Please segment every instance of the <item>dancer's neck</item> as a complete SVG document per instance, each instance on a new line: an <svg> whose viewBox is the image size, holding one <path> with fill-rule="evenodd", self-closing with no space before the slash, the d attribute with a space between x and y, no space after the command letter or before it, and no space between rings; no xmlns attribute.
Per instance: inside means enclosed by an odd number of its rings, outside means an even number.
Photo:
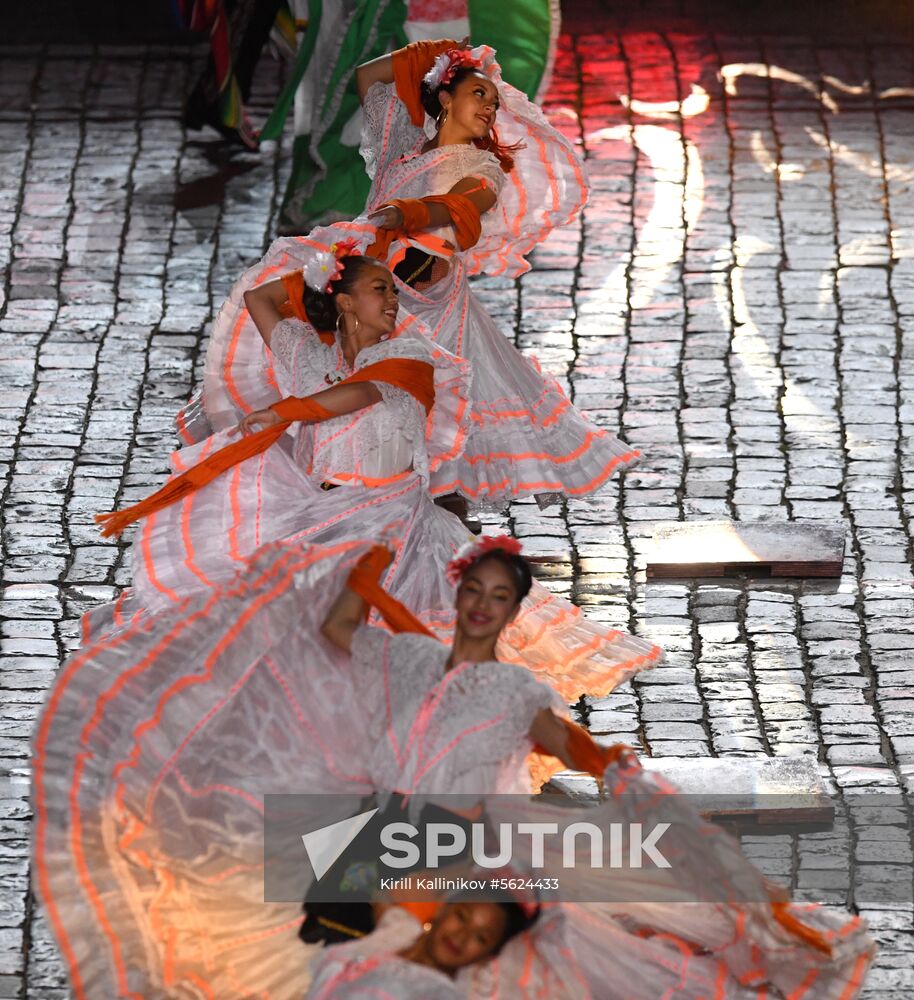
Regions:
<svg viewBox="0 0 914 1000"><path fill-rule="evenodd" d="M431 148L452 145L470 145L474 138L458 126L451 127L449 122L445 120L435 137L432 141Z"/></svg>
<svg viewBox="0 0 914 1000"><path fill-rule="evenodd" d="M354 367L355 361L359 353L367 347L380 343L381 337L376 331L368 331L363 327L355 328L351 333L347 325L346 332L340 339L340 345L343 356L350 368Z"/></svg>
<svg viewBox="0 0 914 1000"><path fill-rule="evenodd" d="M458 630L455 634L449 658L445 668L449 670L457 665L466 662L475 663L497 660L495 649L497 640L485 639L474 639L462 636Z"/></svg>
<svg viewBox="0 0 914 1000"><path fill-rule="evenodd" d="M399 952L399 956L411 962L436 969L440 972L444 972L436 963L428 950L428 933L426 930L413 944ZM444 973L453 976L453 973Z"/></svg>

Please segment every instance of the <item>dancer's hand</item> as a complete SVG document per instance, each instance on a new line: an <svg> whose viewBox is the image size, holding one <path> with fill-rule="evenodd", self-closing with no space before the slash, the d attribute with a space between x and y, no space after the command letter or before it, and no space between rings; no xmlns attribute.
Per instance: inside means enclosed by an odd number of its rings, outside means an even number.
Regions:
<svg viewBox="0 0 914 1000"><path fill-rule="evenodd" d="M401 211L395 206L386 206L368 215L369 220L377 229L390 230L399 229L403 224L403 216Z"/></svg>
<svg viewBox="0 0 914 1000"><path fill-rule="evenodd" d="M234 428L229 432L233 437L240 432L243 436L253 433L258 430L278 424L283 422L282 418L273 410L268 408L250 413Z"/></svg>

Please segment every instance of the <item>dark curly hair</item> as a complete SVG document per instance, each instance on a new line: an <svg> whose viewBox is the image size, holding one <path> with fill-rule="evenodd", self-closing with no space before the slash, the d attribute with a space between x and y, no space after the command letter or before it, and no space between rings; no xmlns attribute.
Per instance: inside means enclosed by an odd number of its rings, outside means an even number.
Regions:
<svg viewBox="0 0 914 1000"><path fill-rule="evenodd" d="M373 266L385 267L385 265L371 257L353 255L343 258L341 276L332 283L332 291L328 293L315 291L306 285L303 294L303 303L308 320L320 332L332 332L335 328L339 312L336 305L336 297L342 293L350 293L355 283L368 267Z"/></svg>
<svg viewBox="0 0 914 1000"><path fill-rule="evenodd" d="M440 100L440 92L445 91L452 95L460 83L472 76L480 76L486 80L485 74L472 67L462 66L457 69L449 82L433 90L423 81L420 86L420 99L423 107L432 119L437 120L443 109ZM501 144L494 126L489 137L473 140L474 145L490 152L498 159L504 173L509 173L514 167L514 159L512 154L525 147L521 142L510 145Z"/></svg>
<svg viewBox="0 0 914 1000"><path fill-rule="evenodd" d="M533 578L529 563L522 555L510 553L503 549L496 548L487 551L467 567L462 575L463 579L475 568L487 562L497 562L506 567L511 575L517 595L517 603L521 602L528 594L531 589Z"/></svg>
<svg viewBox="0 0 914 1000"><path fill-rule="evenodd" d="M528 930L535 922L540 914L538 909L529 916L521 906L514 902L499 902L506 915L506 924L505 933L498 947L498 952L515 936Z"/></svg>

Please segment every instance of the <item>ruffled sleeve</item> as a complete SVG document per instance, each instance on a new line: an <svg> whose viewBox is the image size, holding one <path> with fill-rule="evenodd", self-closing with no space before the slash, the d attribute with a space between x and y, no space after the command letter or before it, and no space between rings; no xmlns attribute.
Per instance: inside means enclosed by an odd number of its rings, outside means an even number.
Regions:
<svg viewBox="0 0 914 1000"><path fill-rule="evenodd" d="M500 163L494 155L484 150L473 150L477 154L467 166L465 176L480 178L498 196L501 192L507 180L507 176L502 169ZM486 213L482 217L485 224Z"/></svg>
<svg viewBox="0 0 914 1000"><path fill-rule="evenodd" d="M398 97L393 85L376 82L368 89L363 102L364 123L361 138L360 153L365 162L368 175L373 179L379 169L413 148L419 140L424 138L424 133L412 124L407 110Z"/></svg>
<svg viewBox="0 0 914 1000"><path fill-rule="evenodd" d="M320 341L314 329L308 324L295 318L288 318L278 322L273 329L270 351L282 370L276 372L278 385L285 394L308 395L314 392L332 367L331 360L332 349Z"/></svg>

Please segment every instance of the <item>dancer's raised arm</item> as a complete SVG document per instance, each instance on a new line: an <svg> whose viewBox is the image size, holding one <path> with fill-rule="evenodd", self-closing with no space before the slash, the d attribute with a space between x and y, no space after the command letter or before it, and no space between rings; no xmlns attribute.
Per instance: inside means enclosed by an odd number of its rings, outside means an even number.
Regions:
<svg viewBox="0 0 914 1000"><path fill-rule="evenodd" d="M250 315L261 337L268 348L270 347L273 330L276 325L283 317L280 308L289 296L281 279L274 279L250 289L244 293L244 301Z"/></svg>
<svg viewBox="0 0 914 1000"><path fill-rule="evenodd" d="M347 585L343 588L330 609L321 627L321 633L329 641L346 653L350 653L354 633L365 620L368 606L366 602Z"/></svg>

